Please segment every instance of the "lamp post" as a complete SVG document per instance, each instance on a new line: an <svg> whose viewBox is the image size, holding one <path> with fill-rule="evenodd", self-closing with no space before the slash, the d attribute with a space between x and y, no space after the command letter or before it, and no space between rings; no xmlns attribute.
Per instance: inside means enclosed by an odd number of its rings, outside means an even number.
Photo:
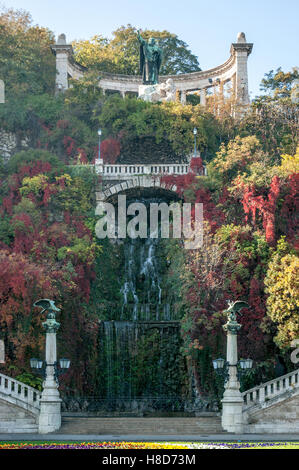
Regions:
<svg viewBox="0 0 299 470"><path fill-rule="evenodd" d="M103 173L104 170L103 165L103 160L101 157L101 153L100 149L101 145L101 140L102 130L100 129L98 129L97 134L98 132L99 142L98 153L98 157L95 161L95 170L97 174L99 174Z"/></svg>
<svg viewBox="0 0 299 470"><path fill-rule="evenodd" d="M222 401L222 426L225 431L236 433L243 433L243 398L240 391L239 375L238 368L237 335L241 327L241 326L237 321L237 313L242 308L250 306L245 302L237 301L233 303L229 302L229 307L226 311L228 317L228 321L223 327L227 334L226 374L225 390ZM239 361L240 368L243 370L252 366L252 359ZM213 363L214 368L223 368L225 364L224 359L216 359Z"/></svg>
<svg viewBox="0 0 299 470"><path fill-rule="evenodd" d="M101 158L101 154L100 150L101 144L101 140L102 130L100 129L98 129L99 143L98 156L98 160L99 164L102 164L103 162Z"/></svg>
<svg viewBox="0 0 299 470"><path fill-rule="evenodd" d="M65 358L60 359L52 364L47 363L47 362L40 359L35 358L31 358L30 361L30 365L33 370L35 370L38 374L42 375L45 380L46 376L46 371L47 365L49 366L53 366L54 368L54 377L56 381L58 386L59 386L58 378L68 370L70 366L70 360Z"/></svg>
<svg viewBox="0 0 299 470"><path fill-rule="evenodd" d="M56 314L61 310L55 306L54 301L47 299L42 299L35 302L34 305L43 309L41 313L47 312L47 316L46 321L42 323L46 333L46 342L45 361L33 357L30 361L31 367L42 372L45 378L43 385L43 390L40 402L39 429L39 433L46 433L53 432L59 429L61 425L61 401L58 386L58 376L60 373L57 363L57 354L56 335L60 325L56 320ZM67 360L62 359L59 364L64 368L68 368L71 363Z"/></svg>
<svg viewBox="0 0 299 470"><path fill-rule="evenodd" d="M197 129L195 126L193 130L194 138L194 157L198 156L197 155L197 148L196 143Z"/></svg>

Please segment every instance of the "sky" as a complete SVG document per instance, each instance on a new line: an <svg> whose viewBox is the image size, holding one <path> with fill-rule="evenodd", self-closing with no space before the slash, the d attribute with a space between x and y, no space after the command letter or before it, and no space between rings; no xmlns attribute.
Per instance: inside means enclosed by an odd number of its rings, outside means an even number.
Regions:
<svg viewBox="0 0 299 470"><path fill-rule="evenodd" d="M0 0L0 5L10 8L27 10L32 15L33 23L49 28L56 36L65 32L68 43L76 39L88 39L97 34L109 37L120 26L129 24L142 29L166 30L177 35L182 40L187 43L191 52L197 56L202 70L212 68L225 62L229 58L231 42L236 42L238 32L244 31L248 42L253 42L253 50L248 60L249 90L251 99L260 93L259 86L264 74L279 67L286 72L299 65L299 0L142 0Z"/></svg>

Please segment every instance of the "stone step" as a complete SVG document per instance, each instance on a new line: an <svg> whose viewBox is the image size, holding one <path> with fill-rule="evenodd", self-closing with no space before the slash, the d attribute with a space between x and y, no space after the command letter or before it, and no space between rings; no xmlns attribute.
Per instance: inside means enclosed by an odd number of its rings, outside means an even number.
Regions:
<svg viewBox="0 0 299 470"><path fill-rule="evenodd" d="M0 421L8 419L20 419L28 417L28 413L24 412L15 412L13 413L9 411L0 413Z"/></svg>
<svg viewBox="0 0 299 470"><path fill-rule="evenodd" d="M299 425L298 420L294 421L291 423L265 423L251 424L245 425L244 429L244 433L262 434L267 433L271 434L280 433L298 433L299 431Z"/></svg>
<svg viewBox="0 0 299 470"><path fill-rule="evenodd" d="M38 426L37 425L30 427L23 427L19 428L15 427L3 427L3 429L0 425L0 433L7 434L13 433L14 434L20 434L27 433L34 434L38 433Z"/></svg>
<svg viewBox="0 0 299 470"><path fill-rule="evenodd" d="M0 426L4 423L14 423L19 426L23 425L24 424L36 424L36 419L32 418L16 418L18 419L10 418L0 419Z"/></svg>
<svg viewBox="0 0 299 470"><path fill-rule="evenodd" d="M121 435L132 434L140 435L147 434L171 434L175 435L180 434L185 434L214 433L223 432L221 425L221 420L219 417L203 418L99 418L91 417L87 418L67 417L63 417L61 427L58 433L67 434L123 434Z"/></svg>
<svg viewBox="0 0 299 470"><path fill-rule="evenodd" d="M30 420L26 421L25 419L22 421L0 421L0 433L33 433L38 432L38 425Z"/></svg>

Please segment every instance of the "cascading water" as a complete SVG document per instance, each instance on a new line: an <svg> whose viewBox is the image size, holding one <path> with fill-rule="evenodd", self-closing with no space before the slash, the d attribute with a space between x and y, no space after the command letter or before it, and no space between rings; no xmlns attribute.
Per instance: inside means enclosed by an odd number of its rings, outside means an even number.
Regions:
<svg viewBox="0 0 299 470"><path fill-rule="evenodd" d="M101 346L103 350L107 398L138 398L178 394L179 382L177 365L174 370L170 368L180 356L179 350L180 346L179 325L176 318L172 318L171 307L163 290L163 264L165 260L161 254L161 239L148 237L144 239L136 238L127 238L123 244L124 262L123 280L120 291L121 301L118 318L113 321L102 321L102 338ZM153 201L157 203L157 198L141 202L148 204Z"/></svg>
<svg viewBox="0 0 299 470"><path fill-rule="evenodd" d="M124 282L121 289L122 299L122 311L123 319L127 314L132 321L144 320L163 320L164 307L162 309L162 293L161 282L156 255L156 249L160 239L148 238L144 240L136 239L129 239L126 243L124 248L125 258Z"/></svg>

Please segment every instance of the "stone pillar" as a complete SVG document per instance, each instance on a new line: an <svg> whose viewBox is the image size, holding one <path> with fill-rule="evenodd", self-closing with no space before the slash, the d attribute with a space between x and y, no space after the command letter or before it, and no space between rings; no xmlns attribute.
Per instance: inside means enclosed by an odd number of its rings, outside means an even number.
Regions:
<svg viewBox="0 0 299 470"><path fill-rule="evenodd" d="M69 57L73 52L72 46L66 44L66 38L64 34L61 34L58 38L57 43L50 47L56 56L56 91L59 92L68 89L68 65Z"/></svg>
<svg viewBox="0 0 299 470"><path fill-rule="evenodd" d="M47 319L43 324L46 331L46 352L45 356L46 366L46 377L43 386L43 390L40 402L39 429L39 433L43 434L53 432L57 430L61 427L61 401L58 389L58 383L55 376L55 370L57 358L56 333L60 325L55 319L55 313L50 310Z"/></svg>
<svg viewBox="0 0 299 470"><path fill-rule="evenodd" d="M236 72L235 91L236 103L240 105L248 105L250 102L249 98L248 85L248 80L247 63L248 57L252 50L253 44L246 42L246 38L244 33L239 33L237 37L237 43L233 43L231 47L231 53L235 56L236 66Z"/></svg>
<svg viewBox="0 0 299 470"><path fill-rule="evenodd" d="M0 103L5 103L5 85L3 80L0 80Z"/></svg>
<svg viewBox="0 0 299 470"><path fill-rule="evenodd" d="M181 91L181 97L180 99L182 104L186 104L186 91Z"/></svg>
<svg viewBox="0 0 299 470"><path fill-rule="evenodd" d="M95 162L95 173L98 175L103 175L104 173L104 167L103 160L96 159Z"/></svg>
<svg viewBox="0 0 299 470"><path fill-rule="evenodd" d="M206 89L204 88L203 87L200 91L200 104L205 107L206 105Z"/></svg>
<svg viewBox="0 0 299 470"><path fill-rule="evenodd" d="M222 426L225 431L236 433L243 433L243 398L240 392L240 384L237 375L237 364L238 360L237 345L237 333L241 326L236 320L230 318L226 325L223 327L227 334L227 359L229 371L229 377L227 382L225 385L225 390L222 401Z"/></svg>
<svg viewBox="0 0 299 470"><path fill-rule="evenodd" d="M5 362L5 345L3 340L1 338L0 343L0 364L4 364Z"/></svg>

